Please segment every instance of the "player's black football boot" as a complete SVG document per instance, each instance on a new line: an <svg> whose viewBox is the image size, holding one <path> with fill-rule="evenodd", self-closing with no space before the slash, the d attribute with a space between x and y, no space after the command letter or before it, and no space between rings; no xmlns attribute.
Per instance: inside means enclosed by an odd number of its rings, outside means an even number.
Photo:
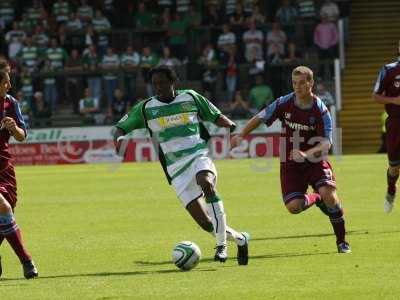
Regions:
<svg viewBox="0 0 400 300"><path fill-rule="evenodd" d="M245 240L245 244L241 246L239 245L238 244L237 261L240 266L241 265L247 265L248 263L248 246L250 238L250 236L247 232L243 232L240 234L242 234Z"/></svg>
<svg viewBox="0 0 400 300"><path fill-rule="evenodd" d="M0 278L2 274L2 270L1 259L1 255L0 258Z"/></svg>
<svg viewBox="0 0 400 300"><path fill-rule="evenodd" d="M38 277L38 272L36 266L35 266L33 261L28 261L21 264L23 265L23 269L24 277L27 279L31 279L37 277Z"/></svg>
<svg viewBox="0 0 400 300"><path fill-rule="evenodd" d="M227 259L227 249L226 245L219 245L221 246L216 246L216 252L214 258L215 261L219 261L224 263Z"/></svg>

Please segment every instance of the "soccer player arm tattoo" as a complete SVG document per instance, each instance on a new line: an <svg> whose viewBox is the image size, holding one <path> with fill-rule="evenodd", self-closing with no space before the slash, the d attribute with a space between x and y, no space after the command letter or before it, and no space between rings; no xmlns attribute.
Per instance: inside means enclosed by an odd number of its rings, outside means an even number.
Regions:
<svg viewBox="0 0 400 300"><path fill-rule="evenodd" d="M26 136L25 132L22 128L18 127L18 126L16 122L13 118L9 117L4 117L1 123L1 128L3 128L7 129L12 136L18 141L21 142L25 140Z"/></svg>

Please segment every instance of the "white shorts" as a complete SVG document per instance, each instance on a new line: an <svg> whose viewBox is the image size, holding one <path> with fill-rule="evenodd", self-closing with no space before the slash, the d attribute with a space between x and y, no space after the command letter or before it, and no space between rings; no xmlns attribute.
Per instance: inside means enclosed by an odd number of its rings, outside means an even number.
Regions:
<svg viewBox="0 0 400 300"><path fill-rule="evenodd" d="M192 201L202 196L203 193L200 187L197 183L196 178L196 174L202 171L207 170L212 172L217 179L217 172L215 166L213 162L209 157L205 156L201 156L194 161L189 168L185 171L178 177L173 180L172 184L176 191L178 197L181 201L182 205L185 207Z"/></svg>

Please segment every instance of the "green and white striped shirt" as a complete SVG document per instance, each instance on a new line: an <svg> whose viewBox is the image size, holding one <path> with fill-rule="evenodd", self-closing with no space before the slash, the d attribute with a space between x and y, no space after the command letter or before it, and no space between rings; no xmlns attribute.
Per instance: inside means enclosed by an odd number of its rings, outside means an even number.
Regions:
<svg viewBox="0 0 400 300"><path fill-rule="evenodd" d="M204 97L193 90L183 90L178 92L175 98L171 103L166 103L159 101L156 96L140 102L132 108L130 112L121 119L116 126L127 133L135 129L148 128L155 144L157 144L160 160L169 182L181 175L197 158L208 154L207 142L205 138L202 138L202 131L206 129L202 124L203 121L215 122L221 114L220 110L217 108Z"/></svg>

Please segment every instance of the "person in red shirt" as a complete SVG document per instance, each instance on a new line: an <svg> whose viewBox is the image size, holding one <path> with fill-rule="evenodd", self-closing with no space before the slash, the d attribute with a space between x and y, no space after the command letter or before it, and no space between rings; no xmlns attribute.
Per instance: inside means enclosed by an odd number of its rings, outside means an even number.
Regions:
<svg viewBox="0 0 400 300"><path fill-rule="evenodd" d="M25 278L30 279L38 276L38 272L34 264L30 255L25 248L22 238L21 232L15 220L14 211L17 200L17 190L15 173L11 160L11 155L9 149L9 140L11 136L18 141L24 141L26 137L26 130L25 125L17 100L6 93L11 87L9 74L6 69L0 70L0 165L0 246L5 238L11 246L18 257L23 267L23 271ZM0 259L0 277L2 272L1 263Z"/></svg>
<svg viewBox="0 0 400 300"><path fill-rule="evenodd" d="M332 123L330 114L322 100L312 93L314 83L312 70L304 66L299 66L293 70L292 77L293 93L280 97L258 113L247 123L240 133L231 138L231 147L233 148L239 145L242 139L264 122L268 127L276 120L280 120L282 124L280 152L281 161L280 166L280 173L282 196L284 204L290 213L297 214L316 204L324 214L328 216L332 225L336 238L337 249L339 253L350 253L351 249L349 244L345 239L346 230L343 210L336 191L336 183L332 168L327 159L328 152L332 143ZM308 186L312 186L314 193L307 193Z"/></svg>
<svg viewBox="0 0 400 300"><path fill-rule="evenodd" d="M399 55L399 59L395 62L383 66L379 73L373 92L373 98L377 103L385 105L385 109L388 115L385 126L386 126L386 139L388 160L389 164L387 172L387 190L384 205L384 211L389 214L392 210L394 205L396 190L396 183L399 177L400 163L400 39L399 41L398 49Z"/></svg>

